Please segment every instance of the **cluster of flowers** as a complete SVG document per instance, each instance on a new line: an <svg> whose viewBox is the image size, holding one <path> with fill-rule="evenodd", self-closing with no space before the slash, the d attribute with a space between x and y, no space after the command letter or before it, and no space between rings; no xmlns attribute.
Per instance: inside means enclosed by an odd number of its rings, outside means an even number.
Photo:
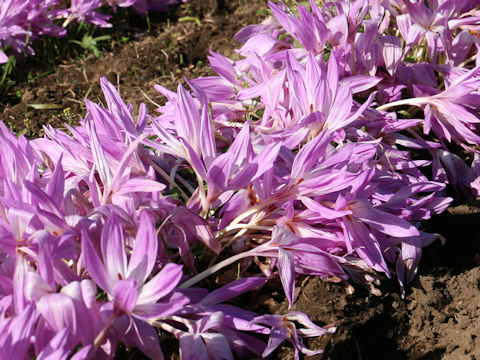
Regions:
<svg viewBox="0 0 480 360"><path fill-rule="evenodd" d="M305 347L301 339L333 332L335 327L318 327L303 313L293 311L283 315L260 315L233 305L232 299L279 277L290 306L295 303L295 281L298 275L313 275L332 282L359 282L377 295L380 277L396 275L403 291L416 274L423 248L441 236L421 231L421 221L445 210L453 202L446 189L459 198L480 195L479 118L480 105L479 12L476 1L424 1L378 0L334 1L318 6L311 0L308 8L299 4L294 10L270 2L273 17L260 24L246 27L235 36L244 44L238 51L242 59L235 62L213 52L209 64L220 75L187 80L191 93L180 85L176 93L156 86L168 100L155 118L141 105L134 120L132 106L124 103L115 88L102 78L106 107L86 101L87 115L76 128L67 125L68 133L48 126L45 137L29 141L14 135L1 123L0 176L0 345L5 358L74 359L114 357L117 342L137 348L153 359L162 359L158 331L170 333L178 339L182 359L231 359L235 357L267 356L285 340L292 342L296 355L318 353ZM210 275L227 268L232 273L208 282L209 290L197 286ZM469 164L449 150L453 147L462 151Z"/></svg>
<svg viewBox="0 0 480 360"><path fill-rule="evenodd" d="M95 11L103 6L120 7L133 7L143 15L148 11L164 11L170 6L180 2L180 0L73 0L69 1L59 0L35 0L31 1L19 0L0 0L0 64L8 62L8 57L5 52L19 56L25 53L33 56L33 50L29 44L34 40L41 36L64 37L67 33L66 26L73 21L80 21L102 27L112 27L108 20L112 17Z"/></svg>

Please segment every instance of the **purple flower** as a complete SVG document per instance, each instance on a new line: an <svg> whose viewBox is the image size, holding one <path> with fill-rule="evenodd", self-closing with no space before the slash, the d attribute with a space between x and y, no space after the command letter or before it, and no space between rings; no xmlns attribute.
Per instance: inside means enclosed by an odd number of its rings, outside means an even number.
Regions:
<svg viewBox="0 0 480 360"><path fill-rule="evenodd" d="M335 327L323 328L316 325L303 313L296 311L283 315L266 315L260 316L252 320L252 323L263 324L271 327L269 342L262 355L262 357L266 357L272 353L284 340L288 340L293 345L295 352L295 359L300 359L300 353L308 356L312 356L324 352L321 350L313 351L306 348L302 340L303 337L316 337L334 333L336 329ZM303 326L303 327L297 329L295 322Z"/></svg>
<svg viewBox="0 0 480 360"><path fill-rule="evenodd" d="M279 226L275 226L272 231L272 240L258 247L251 251L254 255L274 257L278 259L277 267L283 288L290 306L294 304L295 284L296 273L320 276L326 278L341 279L347 281L348 277L338 263L338 259L322 249L318 239L303 239L299 238L289 231Z"/></svg>
<svg viewBox="0 0 480 360"><path fill-rule="evenodd" d="M475 94L476 90L480 87L480 81L478 74L480 67L477 67L469 71L466 71L449 84L448 88L441 92L435 89L419 86L417 88L422 90L424 96L401 100L378 107L377 110L383 110L389 107L407 104L423 107L425 113L424 128L424 133L427 134L433 131L439 138L451 141L466 142L470 144L476 144L480 142L480 136L477 135L477 124L479 120L475 113L476 105L471 106L468 101L465 104L464 100Z"/></svg>
<svg viewBox="0 0 480 360"><path fill-rule="evenodd" d="M236 35L244 44L237 52L243 58L233 61L212 51L209 61L219 75L186 81L192 92L180 85L176 92L155 86L168 99L153 119L142 103L134 120L132 105L125 104L116 88L104 78L99 81L105 97L105 107L86 100L87 114L77 127L65 125L69 133L46 126L44 138L30 141L0 125L0 249L0 344L7 355L45 359L113 358L117 342L140 349L148 358L163 359L158 331L167 331L178 339L183 359L269 356L285 339L293 344L296 357L319 353L305 348L302 338L332 333L334 328L320 328L299 311L283 315L258 315L228 302L278 276L290 306L294 306L296 274L319 276L326 281L360 282L374 294L380 294L380 272L389 276L394 264L402 295L417 271L423 248L442 236L421 231L421 222L446 209L453 200L444 194L451 188L468 198L479 192L479 91L478 62L478 12L475 1L334 1L320 8L313 1L290 10L283 4L269 3L274 16L260 25L250 25ZM142 13L178 2L166 0L72 1L69 9L61 9L58 0L25 3L13 0L0 5L0 46L11 46L13 52L22 53L28 36L65 34L51 19L80 20L107 27L107 18L95 12L99 5L132 6ZM190 288L207 277L237 263L238 278L216 289ZM471 165L446 147L446 142L456 142L474 157ZM424 115L407 110L387 113L381 110L408 104L422 109ZM183 282L183 264L193 275ZM244 278L246 268L261 275ZM425 58L427 50L430 62L407 63ZM417 133L416 126L423 125L424 134ZM197 249L198 240L209 249ZM0 51L0 63L8 57ZM268 345L260 339L269 334Z"/></svg>
<svg viewBox="0 0 480 360"><path fill-rule="evenodd" d="M100 243L103 261L98 256L87 233L83 231L82 238L82 251L86 267L93 280L107 293L114 302L115 310L131 314L141 319L146 319L154 317L161 317L163 313L174 312L182 303L171 306L156 302L166 296L175 289L182 276L181 266L174 264L166 264L162 270L149 280L147 280L155 265L157 249L157 242L151 216L144 211L141 216L131 255L128 261L125 249L126 240L120 221L113 212L103 227Z"/></svg>
<svg viewBox="0 0 480 360"><path fill-rule="evenodd" d="M126 240L121 224L113 212L104 225L100 241L102 253L102 260L98 255L87 233L82 231L82 252L85 263L86 269L92 278L107 294L112 306L104 310L111 314L104 327L95 340L96 347L102 344L110 326L114 324L117 329L130 329L129 325L125 324L126 316L130 317L131 326L137 327L138 341L133 340L145 354L155 351L157 359L160 355L158 338L152 337L153 344L149 342L142 346L142 337L151 338L152 329L150 325L143 323L142 320L157 319L174 313L189 301L186 297L179 296L163 303L158 301L169 296L177 286L182 276L182 266L171 263L167 264L152 278L148 279L155 266L157 250L157 240L151 216L144 211L140 218L140 222L129 259L125 250Z"/></svg>
<svg viewBox="0 0 480 360"><path fill-rule="evenodd" d="M35 305L31 304L24 309L13 318L5 318L5 309L0 306L0 345L2 349L2 357L6 359L11 358L18 358L22 359L26 357L28 352L38 315L35 309Z"/></svg>
<svg viewBox="0 0 480 360"><path fill-rule="evenodd" d="M209 331L221 326L223 319L223 312L216 312L197 321L191 325L191 329L192 333L183 333L179 335L180 353L181 357L186 360L193 359L229 359L233 360L233 355L226 337L220 333L213 331Z"/></svg>
<svg viewBox="0 0 480 360"><path fill-rule="evenodd" d="M316 54L323 52L324 46L329 34L328 28L320 15L317 7L313 5L314 14L310 13L304 6L298 3L298 9L300 16L300 18L287 13L280 7L269 1L269 5L274 15L287 32L297 39L305 50L312 52Z"/></svg>

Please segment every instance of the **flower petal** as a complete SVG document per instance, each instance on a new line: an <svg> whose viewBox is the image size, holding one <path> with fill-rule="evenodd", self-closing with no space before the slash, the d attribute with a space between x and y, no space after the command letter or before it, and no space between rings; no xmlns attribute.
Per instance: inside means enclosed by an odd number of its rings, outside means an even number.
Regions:
<svg viewBox="0 0 480 360"><path fill-rule="evenodd" d="M161 271L144 285L140 291L138 300L138 304L145 304L154 303L171 293L177 286L183 276L182 267L183 266L171 263L168 263L163 267Z"/></svg>
<svg viewBox="0 0 480 360"><path fill-rule="evenodd" d="M128 313L131 313L137 302L138 296L137 286L136 282L132 279L126 279L118 282L114 287L112 293L115 303L115 307L117 307Z"/></svg>
<svg viewBox="0 0 480 360"><path fill-rule="evenodd" d="M111 278L126 279L126 266L127 260L124 248L125 241L122 226L116 214L113 211L111 215L107 220L103 228L101 236L101 248L105 264L105 268Z"/></svg>
<svg viewBox="0 0 480 360"><path fill-rule="evenodd" d="M112 291L114 286L114 282L110 276L101 260L93 246L89 237L85 229L82 229L81 232L82 254L85 264L87 270L90 276L96 283L99 287L108 292Z"/></svg>

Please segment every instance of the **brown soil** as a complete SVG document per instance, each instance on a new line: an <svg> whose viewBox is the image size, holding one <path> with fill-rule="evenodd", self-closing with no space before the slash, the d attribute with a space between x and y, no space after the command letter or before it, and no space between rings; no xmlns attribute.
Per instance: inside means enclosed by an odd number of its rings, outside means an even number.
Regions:
<svg viewBox="0 0 480 360"><path fill-rule="evenodd" d="M315 321L322 325L335 323L338 328L336 334L308 342L311 348L325 348L325 353L314 358L328 359L480 359L480 226L480 201L472 202L451 208L425 225L428 231L442 233L447 239L446 246L436 243L425 249L418 276L408 289L406 299L401 298L395 280L385 280L381 288L384 295L377 297L358 287L353 295L348 295L342 285L322 282L315 278L299 279L296 301L292 309L305 312ZM33 76L34 80L21 81L6 94L0 96L0 119L9 124L13 130L35 137L42 134L41 126L45 124L60 126L65 122L76 122L83 114L83 100L85 96L94 101L102 100L98 78L105 76L119 87L122 97L135 105L145 101L152 112L156 107L152 102L161 103L164 99L152 88L155 83L174 89L184 76L191 78L210 74L206 58L209 48L234 58L236 44L232 39L234 33L247 24L260 22L267 0L192 0L190 4L179 6L170 16L154 20L148 34L144 19L134 18L131 25L134 40L122 46L115 44L104 56L97 59L92 55L82 60L59 62L55 73L45 76ZM280 289L276 292L263 291L258 295L256 311L288 312L287 304ZM38 63L33 60L24 64L18 71L19 79L26 78L27 73L41 74L44 69L35 69ZM278 351L274 359L293 359L293 351L286 345ZM30 104L59 104L60 110L35 110ZM193 21L178 22L184 16L194 16L200 20L200 26ZM19 92L23 93L19 102L13 103L11 95Z"/></svg>

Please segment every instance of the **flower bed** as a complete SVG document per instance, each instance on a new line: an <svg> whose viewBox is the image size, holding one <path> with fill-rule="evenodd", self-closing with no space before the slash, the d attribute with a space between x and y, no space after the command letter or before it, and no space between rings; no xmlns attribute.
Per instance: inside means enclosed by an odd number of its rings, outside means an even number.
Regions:
<svg viewBox="0 0 480 360"><path fill-rule="evenodd" d="M295 276L316 275L327 281L363 283L373 294L379 294L379 275L397 277L402 291L415 275L423 248L441 236L421 230L420 222L446 209L453 197L477 196L476 129L478 78L473 56L475 37L462 58L448 53L449 46L429 48L429 32L413 41L407 34L404 45L394 26L378 31L397 8L366 14L366 8L350 9L296 8L302 18L271 3L274 19L246 28L236 36L245 44L239 49L242 59L234 62L213 52L209 64L220 75L189 80L192 94L180 85L176 92L157 87L169 100L160 110L161 115L148 117L144 104L134 120L131 107L124 104L116 89L105 79L100 82L107 102L105 106L86 101L87 115L78 127L67 126L69 133L48 127L45 138L29 141L14 136L3 126L5 172L4 177L4 277L13 285L4 294L6 320L5 333L21 328L26 329L11 351L27 351L29 339L35 331L37 356L50 347L68 354L81 342L77 357L108 353L117 340L140 349L150 357L161 357L154 328L176 335L184 358L200 353L245 356L251 352L267 356L284 338L292 342L296 351L314 354L301 343L300 336L319 336L333 331L334 327L320 328L299 312L262 316L221 303L278 277L291 306L295 301ZM196 287L203 279L234 264L237 279L213 291ZM472 167L451 151L453 143L474 158ZM450 59L444 64L406 61L421 56L434 57ZM396 19L403 22L422 8L406 9ZM52 317L52 304L64 310L61 317ZM258 340L271 334L268 346ZM360 29L364 32L343 31L337 29ZM387 111L402 106L403 111Z"/></svg>

